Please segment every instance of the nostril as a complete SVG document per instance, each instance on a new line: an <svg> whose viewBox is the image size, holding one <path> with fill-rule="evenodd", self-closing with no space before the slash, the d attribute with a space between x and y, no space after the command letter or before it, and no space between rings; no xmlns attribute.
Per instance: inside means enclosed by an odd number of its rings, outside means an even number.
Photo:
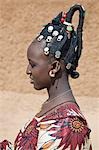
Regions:
<svg viewBox="0 0 99 150"><path fill-rule="evenodd" d="M31 74L30 66L29 64L26 70L26 74L28 75Z"/></svg>
<svg viewBox="0 0 99 150"><path fill-rule="evenodd" d="M26 71L27 76L28 75L32 74L30 70L28 68Z"/></svg>
<svg viewBox="0 0 99 150"><path fill-rule="evenodd" d="M30 70L26 70L26 74L29 75L31 75L32 74Z"/></svg>

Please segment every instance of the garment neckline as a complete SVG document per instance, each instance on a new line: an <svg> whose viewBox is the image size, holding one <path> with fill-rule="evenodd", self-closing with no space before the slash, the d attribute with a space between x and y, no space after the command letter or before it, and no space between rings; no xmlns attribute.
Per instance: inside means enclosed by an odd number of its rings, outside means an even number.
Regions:
<svg viewBox="0 0 99 150"><path fill-rule="evenodd" d="M54 112L52 111L58 107L60 107L64 104L68 103L73 104L77 107L79 108L77 109L80 109L79 104L78 106L77 102L67 101L64 102L59 104L53 107L47 111L43 113L41 114L43 115L37 116L38 115L34 116L39 119L41 118L41 120L44 116L48 116L51 112ZM38 112L38 114L39 114L39 113Z"/></svg>

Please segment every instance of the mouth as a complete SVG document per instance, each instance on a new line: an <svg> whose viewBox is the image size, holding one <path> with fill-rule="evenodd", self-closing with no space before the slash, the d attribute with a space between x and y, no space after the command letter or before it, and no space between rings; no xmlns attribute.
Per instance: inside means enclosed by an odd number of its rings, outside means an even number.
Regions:
<svg viewBox="0 0 99 150"><path fill-rule="evenodd" d="M34 82L34 80L32 76L30 76L30 83L33 84Z"/></svg>
<svg viewBox="0 0 99 150"><path fill-rule="evenodd" d="M32 80L29 81L31 82L29 83L34 84L34 81Z"/></svg>

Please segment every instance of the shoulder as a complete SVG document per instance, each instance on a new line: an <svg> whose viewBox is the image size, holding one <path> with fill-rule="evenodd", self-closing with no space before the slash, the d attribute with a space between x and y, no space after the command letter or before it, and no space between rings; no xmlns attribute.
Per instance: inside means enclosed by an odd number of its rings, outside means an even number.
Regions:
<svg viewBox="0 0 99 150"><path fill-rule="evenodd" d="M87 125L85 120L82 119L77 116L72 116L74 117L69 117L60 119L52 120L51 119L47 121L41 121L38 126L39 133L38 138L38 144L37 142L38 149L43 149L47 148L53 150L56 148L57 149L65 149L69 148L75 150L76 150L77 146L80 149L86 148L86 150L91 150L90 135L90 130Z"/></svg>
<svg viewBox="0 0 99 150"><path fill-rule="evenodd" d="M86 121L80 110L77 106L70 105L66 106L68 105L60 107L56 111L43 118L38 125L39 134L38 146L41 147L41 146L39 143L43 143L42 145L42 147L51 146L48 148L52 148L54 145L54 148L58 148L56 149L63 147L63 149L70 147L70 149L72 149L76 150L77 145L79 148L84 147L86 142L88 143L89 142L90 134L90 129L89 129ZM87 149L90 150L92 149ZM44 142L41 142L42 141ZM89 145L90 147L90 144Z"/></svg>
<svg viewBox="0 0 99 150"><path fill-rule="evenodd" d="M47 121L51 119L56 119L54 120L59 119L65 118L72 117L73 117L77 116L84 119L85 121L85 118L81 111L79 107L76 103L70 102L66 102L68 103L64 103L56 107L50 112L41 119L41 121L46 121L47 119Z"/></svg>

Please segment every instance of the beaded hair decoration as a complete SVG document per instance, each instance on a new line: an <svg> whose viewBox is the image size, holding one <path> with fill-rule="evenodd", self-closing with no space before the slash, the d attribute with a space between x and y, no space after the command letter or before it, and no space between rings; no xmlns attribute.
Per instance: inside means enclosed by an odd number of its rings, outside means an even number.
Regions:
<svg viewBox="0 0 99 150"><path fill-rule="evenodd" d="M43 30L42 30L37 38L37 39L39 42L43 40L43 39L46 40L46 45L43 50L45 55L47 56L51 54L51 55L55 57L55 59L63 59L66 67L66 69L71 76L73 78L77 78L79 77L79 73L76 71L77 65L78 67L78 62L81 55L82 47L82 35L84 19L85 15L85 11L84 7L78 4L72 6L67 13L62 13L64 12L59 13L57 17L54 18L51 22L44 26ZM76 30L75 32L74 27L72 24L72 20L73 16L76 11L79 11L79 20L78 25Z"/></svg>

